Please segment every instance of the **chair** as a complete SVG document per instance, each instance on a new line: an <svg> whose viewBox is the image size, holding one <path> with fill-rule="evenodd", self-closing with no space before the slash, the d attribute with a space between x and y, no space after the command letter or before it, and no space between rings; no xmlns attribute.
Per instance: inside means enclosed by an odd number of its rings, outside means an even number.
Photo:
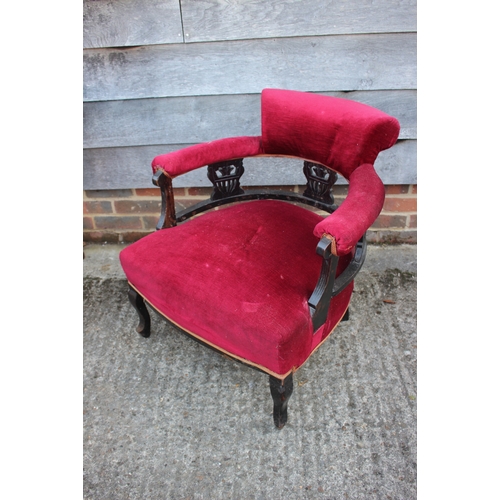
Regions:
<svg viewBox="0 0 500 500"><path fill-rule="evenodd" d="M150 318L146 304L191 337L212 348L269 375L275 426L281 429L287 421L287 404L293 390L293 375L325 341L340 321L348 319L354 277L362 266L366 252L366 231L379 215L384 201L385 189L373 166L379 152L392 146L398 138L399 124L396 119L372 107L349 100L290 90L264 89L261 95L261 136L232 137L196 145L156 157L152 163L153 183L161 188L162 207L157 230L122 250L120 260L129 284L129 299L139 315L138 332L145 337L150 336ZM244 172L243 158L257 156L286 156L303 160L306 188L302 194L272 190L242 190L239 181ZM191 208L175 214L172 178L206 165L208 176L213 185L211 197ZM340 174L349 181L348 195L338 208L334 203L331 189Z"/></svg>

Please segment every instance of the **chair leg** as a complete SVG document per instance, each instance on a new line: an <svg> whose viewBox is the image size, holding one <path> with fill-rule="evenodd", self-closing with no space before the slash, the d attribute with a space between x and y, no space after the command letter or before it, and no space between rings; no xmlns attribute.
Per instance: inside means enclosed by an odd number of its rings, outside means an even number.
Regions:
<svg viewBox="0 0 500 500"><path fill-rule="evenodd" d="M279 429L283 428L287 421L287 407L288 401L293 391L293 375L292 373L283 380L278 379L270 375L270 389L274 404L273 413L274 422L277 428Z"/></svg>
<svg viewBox="0 0 500 500"><path fill-rule="evenodd" d="M341 320L341 322L346 321L350 320L349 319L349 309L348 307L344 315Z"/></svg>
<svg viewBox="0 0 500 500"><path fill-rule="evenodd" d="M149 313L147 309L144 301L141 295L136 292L133 288L129 286L128 296L131 303L134 308L137 312L139 317L139 324L136 329L139 334L146 338L150 336L150 328L151 322Z"/></svg>

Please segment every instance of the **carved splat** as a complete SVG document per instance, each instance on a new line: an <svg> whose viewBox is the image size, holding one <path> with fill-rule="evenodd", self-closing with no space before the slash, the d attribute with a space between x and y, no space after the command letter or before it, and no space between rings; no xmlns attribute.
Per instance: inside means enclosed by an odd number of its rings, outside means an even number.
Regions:
<svg viewBox="0 0 500 500"><path fill-rule="evenodd" d="M332 187L338 178L338 174L335 172L319 164L307 161L304 161L303 171L307 181L306 189L303 194L304 196L318 200L333 205L334 201L332 191Z"/></svg>
<svg viewBox="0 0 500 500"><path fill-rule="evenodd" d="M241 189L239 181L244 172L243 159L236 159L234 160L224 161L208 165L208 170L207 175L214 187L213 191L211 195L211 200L217 200L236 195L243 194L245 192Z"/></svg>

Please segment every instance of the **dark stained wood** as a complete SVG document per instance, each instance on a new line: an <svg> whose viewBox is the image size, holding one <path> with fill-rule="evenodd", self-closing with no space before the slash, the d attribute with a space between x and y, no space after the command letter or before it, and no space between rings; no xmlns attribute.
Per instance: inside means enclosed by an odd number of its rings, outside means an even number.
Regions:
<svg viewBox="0 0 500 500"><path fill-rule="evenodd" d="M304 161L303 171L306 178L306 188L303 194L306 197L316 199L325 203L333 205L334 201L332 191L332 187L338 179L338 174L335 172L321 165L308 161Z"/></svg>
<svg viewBox="0 0 500 500"><path fill-rule="evenodd" d="M337 206L325 203L320 201L305 197L302 194L292 193L286 191L265 189L251 189L243 191L245 193L225 197L215 200L210 199L199 203L185 210L179 212L177 216L177 222L180 223L192 217L217 207L232 203L238 202L269 199L286 201L294 203L300 203L314 207L331 213Z"/></svg>
<svg viewBox="0 0 500 500"><path fill-rule="evenodd" d="M332 253L332 240L323 236L319 242L316 249L316 253L322 257L322 266L319 278L316 287L308 301L313 324L313 333L315 334L319 327L325 323L327 317L330 304L338 261L338 257Z"/></svg>
<svg viewBox="0 0 500 500"><path fill-rule="evenodd" d="M275 425L278 429L282 429L287 422L287 412L288 402L293 392L293 375L292 373L283 380L271 376L269 377L270 389L274 405L273 406L273 417Z"/></svg>
<svg viewBox="0 0 500 500"><path fill-rule="evenodd" d="M350 316L349 309L348 307L344 315L341 320L342 322L347 321L348 321Z"/></svg>
<svg viewBox="0 0 500 500"><path fill-rule="evenodd" d="M332 296L334 296L341 292L348 284L352 282L354 278L360 270L364 262L366 256L367 248L366 233L357 243L354 255L348 266L334 281L332 292Z"/></svg>
<svg viewBox="0 0 500 500"><path fill-rule="evenodd" d="M161 198L161 214L156 229L158 230L176 226L176 221L175 204L172 185L172 179L160 170L158 170L153 176L153 184L160 188Z"/></svg>
<svg viewBox="0 0 500 500"><path fill-rule="evenodd" d="M240 179L244 172L243 159L239 159L229 160L208 165L207 170L207 176L214 186L210 199L213 200L217 200L240 195L244 193L240 186Z"/></svg>
<svg viewBox="0 0 500 500"><path fill-rule="evenodd" d="M129 300L132 305L136 311L139 317L139 323L136 330L139 334L146 338L150 336L151 330L150 331L151 323L150 316L146 306L142 297L135 289L129 286L128 293Z"/></svg>

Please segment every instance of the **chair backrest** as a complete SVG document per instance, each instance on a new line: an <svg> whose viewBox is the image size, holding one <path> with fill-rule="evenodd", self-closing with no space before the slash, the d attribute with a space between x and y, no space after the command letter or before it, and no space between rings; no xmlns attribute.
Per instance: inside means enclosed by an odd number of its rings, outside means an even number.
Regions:
<svg viewBox="0 0 500 500"><path fill-rule="evenodd" d="M263 89L261 99L262 133L262 146L265 154L274 155L289 155L304 158L327 166L342 174L347 180L356 168L364 163L373 164L380 151L390 148L397 140L400 128L397 120L381 111L370 106L350 100L297 91L276 89Z"/></svg>

